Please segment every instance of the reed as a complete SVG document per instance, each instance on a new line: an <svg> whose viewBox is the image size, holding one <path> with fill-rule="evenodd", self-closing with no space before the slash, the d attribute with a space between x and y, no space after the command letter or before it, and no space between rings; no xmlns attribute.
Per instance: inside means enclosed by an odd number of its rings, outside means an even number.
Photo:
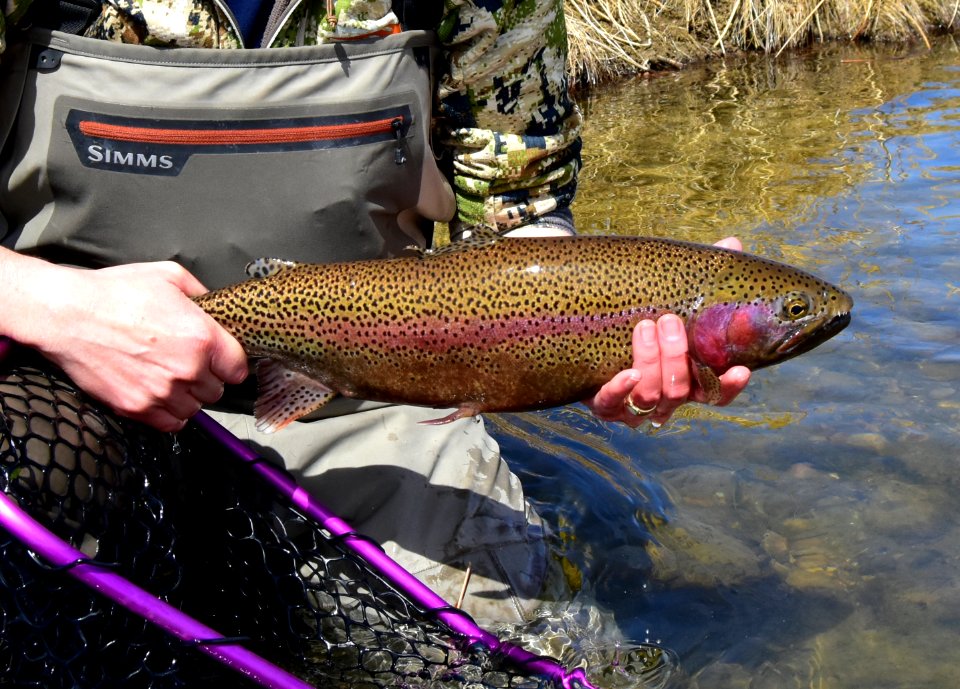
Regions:
<svg viewBox="0 0 960 689"><path fill-rule="evenodd" d="M678 67L708 58L747 51L761 51L772 54L818 42L839 41L928 42L931 34L960 28L960 0L566 0L565 8L569 36L571 73L574 85L584 86L632 74Z"/></svg>

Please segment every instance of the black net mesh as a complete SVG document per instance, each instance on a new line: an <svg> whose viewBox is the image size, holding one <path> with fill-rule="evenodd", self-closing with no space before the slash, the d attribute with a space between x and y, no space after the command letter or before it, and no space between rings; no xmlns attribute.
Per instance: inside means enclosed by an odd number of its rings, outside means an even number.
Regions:
<svg viewBox="0 0 960 689"><path fill-rule="evenodd" d="M7 362L0 373L0 487L36 519L86 555L228 637L241 637L245 646L316 686L358 687L407 686L536 687L546 681L517 674L480 650L458 650L443 625L419 610L370 571L326 532L285 504L246 465L228 456L198 430L189 428L175 438L114 417L84 396L48 364L22 358ZM234 687L258 686L200 652L42 561L0 527L0 685L31 687L198 687L200 682L228 682Z"/></svg>

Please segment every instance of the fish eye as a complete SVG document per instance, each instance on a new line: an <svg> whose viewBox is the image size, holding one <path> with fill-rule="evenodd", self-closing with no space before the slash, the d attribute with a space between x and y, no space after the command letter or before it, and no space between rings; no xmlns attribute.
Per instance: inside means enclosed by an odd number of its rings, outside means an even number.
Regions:
<svg viewBox="0 0 960 689"><path fill-rule="evenodd" d="M783 317L789 320L796 320L802 318L810 313L812 305L810 298L806 294L794 292L789 294L783 299L782 312Z"/></svg>

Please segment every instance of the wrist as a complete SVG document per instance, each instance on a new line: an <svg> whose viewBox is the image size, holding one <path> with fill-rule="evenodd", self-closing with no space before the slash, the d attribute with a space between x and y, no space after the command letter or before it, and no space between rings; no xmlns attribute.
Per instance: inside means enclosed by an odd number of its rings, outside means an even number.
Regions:
<svg viewBox="0 0 960 689"><path fill-rule="evenodd" d="M0 333L22 344L44 351L58 328L55 317L57 305L63 304L73 291L63 282L67 269L34 257L24 255L5 249L0 251L0 284L4 285L5 293L0 302Z"/></svg>

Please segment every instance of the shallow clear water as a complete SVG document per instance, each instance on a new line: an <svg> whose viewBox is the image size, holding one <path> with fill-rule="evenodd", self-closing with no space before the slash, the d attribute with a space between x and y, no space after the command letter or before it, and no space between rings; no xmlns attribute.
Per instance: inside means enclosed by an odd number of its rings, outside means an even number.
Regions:
<svg viewBox="0 0 960 689"><path fill-rule="evenodd" d="M582 407L494 418L499 440L539 510L558 528L558 544L572 581L581 581L582 597L610 610L627 642L654 642L673 653L672 670L645 678L625 672L620 685L714 688L956 688L960 679L960 303L960 48L944 38L930 52L918 48L828 49L789 58L736 61L623 84L585 98L585 173L575 209L581 232L657 235L710 242L735 233L747 250L798 265L845 287L856 299L851 327L818 349L755 375L747 391L728 409L689 407L659 431L636 432L595 421Z"/></svg>

